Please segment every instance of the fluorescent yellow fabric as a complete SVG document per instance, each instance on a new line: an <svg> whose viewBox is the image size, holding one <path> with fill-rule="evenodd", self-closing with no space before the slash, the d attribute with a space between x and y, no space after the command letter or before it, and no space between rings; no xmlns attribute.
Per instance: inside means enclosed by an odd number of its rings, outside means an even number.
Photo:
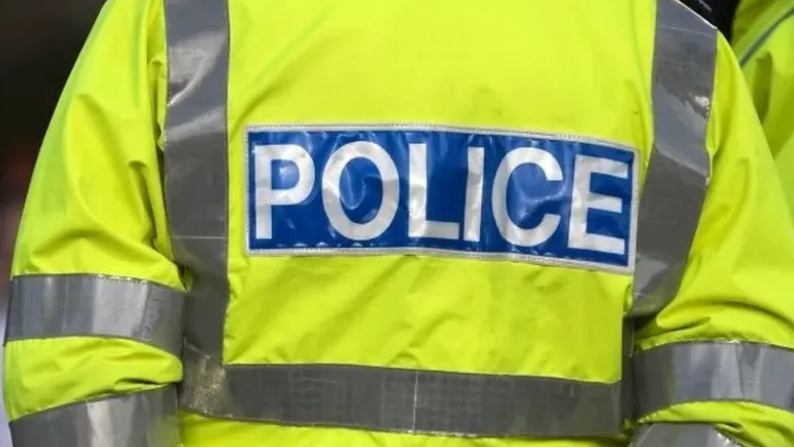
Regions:
<svg viewBox="0 0 794 447"><path fill-rule="evenodd" d="M742 63L742 67L771 149L774 155L790 208L794 213L794 123L791 118L794 114L794 49L791 44L794 40L794 4L787 0L774 0L768 1L746 0L741 2L736 14L734 26L734 45L737 55Z"/></svg>
<svg viewBox="0 0 794 447"><path fill-rule="evenodd" d="M182 289L177 269L170 260L169 234L164 210L156 144L158 132L157 113L158 72L163 68L162 35L146 31L163 27L160 1L146 7L145 2L113 1L105 7L68 82L49 129L38 160L21 223L11 275L86 273L143 279ZM181 380L181 363L176 357L148 346L128 341L81 337L9 342L5 350L5 391L8 414L11 419L70 402L109 394L152 388Z"/></svg>
<svg viewBox="0 0 794 447"><path fill-rule="evenodd" d="M243 133L246 126L279 123L412 123L504 128L590 137L624 144L637 150L645 170L652 144L651 76L656 10L653 0L612 0L610 7L584 0L545 2L501 0L484 7L478 2L408 0L371 2L362 0L230 1L231 53L228 118L230 158L229 276L232 293L223 345L226 363L344 363L470 372L538 375L611 383L621 376L621 321L631 302L631 275L499 261L462 260L421 256L267 258L246 256L244 245ZM179 276L171 260L158 160L165 110L165 55L161 1L109 1L66 90L46 142L24 218L13 274L91 272L137 277L179 287ZM782 291L794 289L794 246L778 184L766 181L774 170L737 65L722 41L709 141L716 173L680 298L641 334L639 348L689 339L738 338L794 347L794 309L780 301ZM97 344L77 339L45 342L27 341L8 351L6 365L18 371L7 380L12 418L72 400L121 390L106 382L95 381L42 359L54 355L81 355L80 361L116 369L118 384L133 380L159 385L180 379L179 363L133 344ZM183 440L186 447L313 446L445 446L608 447L625 445L626 440L477 440L231 422L183 415ZM786 417L774 411L726 403L658 413L653 420L698 420L733 424L749 447L767 446L755 440L785 436ZM24 376L37 385L34 391L13 380ZM136 362L119 361L120 348Z"/></svg>
<svg viewBox="0 0 794 447"><path fill-rule="evenodd" d="M544 5L510 0L492 9L473 2L382 2L359 11L360 2L313 1L296 4L254 1L238 3L230 10L233 38L230 77L230 160L231 172L230 203L230 263L233 297L230 306L224 357L227 363L294 362L344 362L457 371L537 374L609 382L620 377L620 318L629 298L630 276L502 261L487 262L436 257L396 256L281 259L245 255L242 165L245 125L284 123L416 123L503 128L592 136L633 146L647 159L650 144L650 106L643 79L650 79L655 11L648 5L643 9L627 3L606 14L577 0ZM567 6L586 9L587 14L549 21ZM593 300L551 300L550 296L596 296ZM600 69L573 71L572 59ZM585 31L592 40L586 47L573 35ZM625 40L592 28L619 29ZM602 323L596 326L577 322L586 315ZM268 53L258 52L259 42L268 42ZM415 32L397 32L409 25ZM560 357L554 354L561 350L571 355ZM597 26L588 15L600 17ZM535 32L549 37L535 40Z"/></svg>
<svg viewBox="0 0 794 447"><path fill-rule="evenodd" d="M622 2L608 14L594 4L579 1L543 2L506 1L489 9L475 2L383 2L315 1L294 3L252 1L234 4L230 12L233 42L230 75L230 166L243 167L244 126L258 124L287 123L379 123L402 122L502 128L592 136L633 146L647 159L652 119L645 81L650 79L655 11L650 3L638 8L633 2ZM630 295L630 276L515 263L405 256L321 258L288 260L244 256L243 179L232 169L230 193L230 266L233 296L228 313L224 358L229 363L296 362L349 363L456 371L540 375L606 382L616 381L620 376L621 318ZM326 429L327 437L305 429L211 421L194 416L184 421L185 443L199 447L211 447L222 441L228 447L247 446L255 439L271 439L274 445L546 445L550 447L612 445L614 441L477 441ZM589 45L583 47L577 33L588 34ZM571 8L584 10L574 18L565 12ZM583 68L574 70L573 60L581 61ZM262 54L260 42L267 42L268 51ZM579 296L589 300L554 298ZM601 29L621 30L614 35Z"/></svg>
<svg viewBox="0 0 794 447"><path fill-rule="evenodd" d="M713 175L706 204L680 292L675 300L638 334L638 348L643 349L679 341L716 339L756 341L790 348L794 346L794 307L788 298L794 289L792 273L794 269L794 238L790 237L791 220L786 216L783 199L761 130L754 122L752 105L740 71L724 38L720 38L717 75L708 144L713 152ZM794 437L794 414L777 411L756 405L731 403L695 403L656 413L641 422L707 421L719 423L719 428L749 446L788 446Z"/></svg>

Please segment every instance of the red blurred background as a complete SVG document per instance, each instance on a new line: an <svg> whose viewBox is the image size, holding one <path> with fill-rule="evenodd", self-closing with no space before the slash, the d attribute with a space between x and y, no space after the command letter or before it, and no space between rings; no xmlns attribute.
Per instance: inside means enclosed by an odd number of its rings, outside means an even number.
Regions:
<svg viewBox="0 0 794 447"><path fill-rule="evenodd" d="M104 0L0 0L0 322L4 325L7 302L9 269L19 217L36 155L61 90ZM9 447L11 444L4 411L0 411L0 447Z"/></svg>

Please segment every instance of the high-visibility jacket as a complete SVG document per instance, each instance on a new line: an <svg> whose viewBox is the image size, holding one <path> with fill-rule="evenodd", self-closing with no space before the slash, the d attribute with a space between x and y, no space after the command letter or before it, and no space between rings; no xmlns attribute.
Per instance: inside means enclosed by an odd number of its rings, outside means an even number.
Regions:
<svg viewBox="0 0 794 447"><path fill-rule="evenodd" d="M46 137L26 204L15 256L5 369L6 402L16 447L239 447L266 446L592 447L789 446L794 438L794 305L794 239L780 184L739 67L727 43L712 27L674 0L586 0L469 2L454 0L235 0L112 0L106 5L74 69Z"/></svg>
<svg viewBox="0 0 794 447"><path fill-rule="evenodd" d="M742 0L739 4L735 16L732 41L750 89L753 100L758 112L781 178L790 209L794 213L794 46L794 3L790 0Z"/></svg>

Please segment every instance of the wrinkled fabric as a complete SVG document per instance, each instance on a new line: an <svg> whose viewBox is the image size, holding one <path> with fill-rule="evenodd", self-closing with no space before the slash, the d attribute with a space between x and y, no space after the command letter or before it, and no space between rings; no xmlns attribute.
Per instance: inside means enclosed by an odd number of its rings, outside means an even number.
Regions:
<svg viewBox="0 0 794 447"><path fill-rule="evenodd" d="M247 128L256 126L338 124L351 126L397 124L467 127L594 139L634 150L640 180L645 178L654 138L651 96L656 0L616 0L608 10L592 1L531 2L506 0L486 9L471 1L327 1L281 2L257 0L229 2L229 72L213 72L225 52L216 32L189 34L196 51L168 53L162 1L108 2L66 88L43 147L24 215L12 275L80 273L130 277L189 291L189 298L219 300L205 315L188 306L187 319L213 318L213 325L195 324L187 330L213 360L233 365L329 364L555 378L602 384L618 382L622 374L623 319L632 303L632 275L588 266L555 266L502 259L469 259L401 253L361 256L266 256L246 251L247 222L245 161ZM740 339L794 348L794 310L780 299L781 290L794 290L794 246L779 184L765 181L775 171L736 61L724 40L719 40L715 88L710 107L707 147L712 176L681 287L673 302L636 334L636 350L689 340ZM182 362L165 352L130 340L73 337L10 342L6 352L6 403L12 420L99 395L131 393L182 381ZM264 443L287 446L604 447L628 445L628 435L572 439L476 438L240 422L182 411L182 434L185 447L247 447ZM644 422L708 422L750 447L759 447L794 437L792 416L763 406L728 402L688 404L650 414ZM229 97L219 109L198 101L184 116L168 116L168 109L183 103L192 89ZM203 77L228 76L228 85L187 83L182 72L168 73L169 60L198 68ZM181 215L179 206L163 197L185 198L207 207L203 216ZM221 177L204 175L201 154L226 162ZM216 282L228 285L228 293L218 297L208 292ZM179 153L166 153L173 143L181 143ZM195 12L197 22L214 18ZM185 251L184 241L200 241Z"/></svg>
<svg viewBox="0 0 794 447"><path fill-rule="evenodd" d="M733 44L740 61L756 108L768 140L789 205L790 210L794 213L794 137L794 126L791 122L794 100L794 51L791 46L794 36L794 6L789 1L777 0L763 2L756 0L744 0L740 4L735 17Z"/></svg>

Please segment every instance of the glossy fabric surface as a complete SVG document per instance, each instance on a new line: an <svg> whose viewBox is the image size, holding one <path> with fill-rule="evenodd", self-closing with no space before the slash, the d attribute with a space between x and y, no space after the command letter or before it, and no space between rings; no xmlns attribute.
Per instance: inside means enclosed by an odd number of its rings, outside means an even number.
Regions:
<svg viewBox="0 0 794 447"><path fill-rule="evenodd" d="M183 444L190 447L246 447L263 442L294 446L500 446L585 447L626 445L613 418L616 402L629 401L625 354L686 341L756 341L779 347L794 346L794 311L779 300L780 291L793 287L794 242L781 237L780 194L769 181L762 137L725 42L717 38L715 95L709 102L685 87L690 66L701 66L706 33L694 32L689 12L673 9L666 33L656 31L665 10L650 0L617 0L609 7L580 0L537 2L507 0L489 9L470 2L402 0L367 3L356 0L131 2L110 0L63 97L42 153L20 233L13 275L90 274L134 278L188 290L187 350L198 355L183 365L166 352L129 339L90 337L33 338L9 342L6 350L8 411L14 421L98 396L123 395L181 382ZM249 252L246 162L249 130L280 127L373 127L397 125L545 136L545 140L597 142L634 151L642 204L654 201L652 192L676 192L686 200L639 211L638 220L672 223L658 229L670 230L634 270L620 271L599 265L548 265L528 259L479 259L436 253L290 256ZM784 409L724 400L683 404L648 415L642 423L706 421L750 447L783 439L790 434ZM378 201L376 168L347 149L330 171L329 206L363 225ZM550 156L514 147L522 164L511 174L482 179L519 190L505 205L511 221L525 214L517 205L556 185ZM421 162L412 170L397 169L397 178L415 178L415 198L427 193L427 211L400 201L397 207L421 234L450 235L450 223L467 224L440 213L464 198L462 175L440 206L435 205L433 184L423 188ZM704 147L710 167L704 171L691 144L694 126L673 137L658 134L657 107L700 114L710 107ZM429 137L424 174L461 170L461 151L439 153ZM640 290L653 300L640 314L650 316L631 341L622 321ZM268 167L283 178L264 184L265 205L292 187L293 165L277 162ZM697 194L685 195L708 172L709 187L694 239L690 239ZM654 58L655 45L681 32L680 57ZM574 193L548 194L545 216L561 213ZM599 234L596 223L615 213L590 210L584 234ZM313 159L321 184L330 159L344 144ZM405 147L396 139L377 142L394 161ZM344 183L351 176L372 179L366 195ZM668 79L669 102L654 100L654 83ZM287 217L298 216L305 202L272 206ZM553 145L545 149L567 175L566 156ZM607 195L600 174L592 173L589 193ZM466 189L477 192L477 169L466 169ZM300 225L327 229L325 200L318 220ZM662 188L650 188L651 175L671 176ZM467 154L466 165L477 166L479 150ZM423 236L424 244L443 244L450 240ZM491 408L505 408L505 418L493 419ZM544 250L540 257L556 258L560 251ZM563 428L582 436L559 438ZM565 419L566 410L588 415ZM370 389L368 401L354 384ZM309 166L301 154L294 166ZM483 207L483 223L494 207ZM367 144L370 160L379 152Z"/></svg>

